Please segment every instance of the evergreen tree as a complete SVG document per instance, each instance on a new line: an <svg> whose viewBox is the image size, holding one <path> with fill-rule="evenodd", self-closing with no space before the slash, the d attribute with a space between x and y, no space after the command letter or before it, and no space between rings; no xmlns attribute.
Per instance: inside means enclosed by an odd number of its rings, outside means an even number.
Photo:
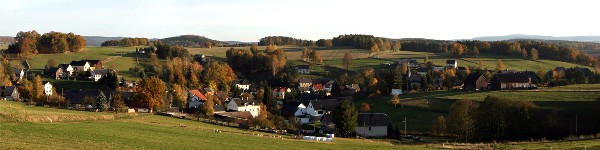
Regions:
<svg viewBox="0 0 600 150"><path fill-rule="evenodd" d="M346 100L341 102L341 104L337 106L337 107L333 113L333 121L335 124L336 129L341 133L346 134L348 134L354 131L355 127L357 126L358 116L358 112L353 104L349 101Z"/></svg>

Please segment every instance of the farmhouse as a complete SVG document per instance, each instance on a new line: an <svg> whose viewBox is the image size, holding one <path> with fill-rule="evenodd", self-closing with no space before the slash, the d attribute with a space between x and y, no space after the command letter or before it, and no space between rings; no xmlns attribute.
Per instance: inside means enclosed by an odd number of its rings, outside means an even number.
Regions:
<svg viewBox="0 0 600 150"><path fill-rule="evenodd" d="M94 80L96 82L100 80L102 78L106 76L108 75L106 74L108 74L110 70L106 69L96 69L98 70L93 70L91 76L92 80Z"/></svg>
<svg viewBox="0 0 600 150"><path fill-rule="evenodd" d="M281 99L285 99L286 92L287 93L291 92L291 89L290 88L282 87L278 87L280 88L276 88L273 90L273 94L275 98Z"/></svg>
<svg viewBox="0 0 600 150"><path fill-rule="evenodd" d="M74 68L69 64L59 64L61 65L57 66L63 70L63 78L69 76L71 76L73 74L74 70Z"/></svg>
<svg viewBox="0 0 600 150"><path fill-rule="evenodd" d="M46 82L46 84L44 84L44 94L49 96L50 95L54 94L53 93L53 86L49 83L51 82Z"/></svg>
<svg viewBox="0 0 600 150"><path fill-rule="evenodd" d="M5 100L13 100L21 98L19 97L20 95L16 86L0 86L0 99Z"/></svg>
<svg viewBox="0 0 600 150"><path fill-rule="evenodd" d="M465 78L463 88L465 90L476 91L480 90L484 90L488 89L488 87L489 81L483 75L479 74L470 74Z"/></svg>
<svg viewBox="0 0 600 150"><path fill-rule="evenodd" d="M14 70L14 74L16 78L15 80L19 81L22 80L25 75L25 71L23 69L19 69L15 68Z"/></svg>
<svg viewBox="0 0 600 150"><path fill-rule="evenodd" d="M198 106L199 105L203 104L207 99L205 95L203 94L198 90L189 90L188 93L188 108L197 108Z"/></svg>
<svg viewBox="0 0 600 150"><path fill-rule="evenodd" d="M451 60L446 60L446 67L453 68L457 68L458 66L457 61L453 59Z"/></svg>
<svg viewBox="0 0 600 150"><path fill-rule="evenodd" d="M358 121L357 126L355 129L356 134L365 137L387 137L388 133L387 129L391 122L387 114L383 113L359 113L358 116Z"/></svg>
<svg viewBox="0 0 600 150"><path fill-rule="evenodd" d="M55 68L51 68L48 70L48 74L49 76L54 78L56 80L60 79L62 77L63 73L63 69L59 67Z"/></svg>
<svg viewBox="0 0 600 150"><path fill-rule="evenodd" d="M235 98L231 99L227 105L227 110L229 111L233 111L244 112L242 111L250 112L253 118L254 117L258 116L260 111L260 102L250 99L246 98L245 100L242 96L242 98Z"/></svg>
<svg viewBox="0 0 600 150"><path fill-rule="evenodd" d="M94 70L97 69L103 69L103 66L102 61L98 60L82 60L80 61L85 61L89 63L90 67L90 69Z"/></svg>
<svg viewBox="0 0 600 150"><path fill-rule="evenodd" d="M244 91L248 91L250 89L250 85L251 85L249 81L245 79L236 79L238 80L234 80L233 84L236 85L234 86Z"/></svg>
<svg viewBox="0 0 600 150"><path fill-rule="evenodd" d="M537 88L537 87L534 83L533 85L531 79L527 74L523 73L509 73L507 74L497 74L493 76L490 82L491 82L491 89L496 90L519 89L528 89Z"/></svg>
<svg viewBox="0 0 600 150"><path fill-rule="evenodd" d="M86 61L72 61L70 64L74 69L75 72L84 72L89 70L90 68L90 64Z"/></svg>
<svg viewBox="0 0 600 150"><path fill-rule="evenodd" d="M295 119L297 123L301 125L302 124L310 123L310 117L307 116L306 110L306 106L303 104L299 102L295 101L293 101L285 103L281 109L281 115L286 119Z"/></svg>
<svg viewBox="0 0 600 150"><path fill-rule="evenodd" d="M300 124L312 123L314 121L319 121L325 115L331 114L335 109L340 101L333 99L331 100L314 100L303 103L294 101L286 103L282 108L282 116L289 120L292 116Z"/></svg>
<svg viewBox="0 0 600 150"><path fill-rule="evenodd" d="M310 74L310 69L309 65L299 65L295 66L295 67L299 74Z"/></svg>

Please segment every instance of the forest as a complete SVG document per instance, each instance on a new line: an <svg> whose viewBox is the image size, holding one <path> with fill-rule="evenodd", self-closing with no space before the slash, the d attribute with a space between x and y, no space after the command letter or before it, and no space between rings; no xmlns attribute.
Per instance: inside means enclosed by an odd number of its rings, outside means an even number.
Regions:
<svg viewBox="0 0 600 150"><path fill-rule="evenodd" d="M82 36L71 33L64 33L51 31L51 32L41 35L34 30L32 31L24 32L20 32L16 35L15 39L16 43L9 45L7 52L20 55L26 57L31 55L40 53L45 54L61 53L70 52L80 52L85 48L86 44L86 40Z"/></svg>

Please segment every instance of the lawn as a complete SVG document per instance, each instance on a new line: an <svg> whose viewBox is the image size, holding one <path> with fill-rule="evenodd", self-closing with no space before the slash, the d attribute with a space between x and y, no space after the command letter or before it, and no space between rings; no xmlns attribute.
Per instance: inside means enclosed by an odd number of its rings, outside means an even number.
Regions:
<svg viewBox="0 0 600 150"><path fill-rule="evenodd" d="M503 98L516 100L533 101L593 101L599 97L600 97L600 92L571 91L483 91L481 92L458 92L459 94L447 96L439 97L440 98L449 99L453 99L457 100L460 99L481 100L485 99L488 95Z"/></svg>
<svg viewBox="0 0 600 150"><path fill-rule="evenodd" d="M422 149L422 146L393 146L385 142L371 142L367 140L346 139L338 138L333 143L307 141L303 140L292 139L288 136L276 137L272 134L214 125L188 120L152 115L133 115L129 117L98 119L71 120L64 122L56 122L9 119L14 115L35 116L46 118L53 116L63 116L75 119L75 116L92 118L96 116L116 115L112 113L101 113L76 111L28 106L15 102L9 102L1 101L0 106L0 114L11 114L0 116L0 143L3 149L98 149L222 149L226 148L245 149L375 149L395 149L399 148ZM221 133L213 132L220 129Z"/></svg>
<svg viewBox="0 0 600 150"><path fill-rule="evenodd" d="M0 44L0 50L3 50L8 48L8 44Z"/></svg>

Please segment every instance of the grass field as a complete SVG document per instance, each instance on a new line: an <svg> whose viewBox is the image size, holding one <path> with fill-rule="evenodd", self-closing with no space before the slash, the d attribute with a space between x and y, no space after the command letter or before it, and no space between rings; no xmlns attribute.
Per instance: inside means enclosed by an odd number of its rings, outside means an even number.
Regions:
<svg viewBox="0 0 600 150"><path fill-rule="evenodd" d="M0 50L3 50L8 48L8 44L0 44Z"/></svg>

